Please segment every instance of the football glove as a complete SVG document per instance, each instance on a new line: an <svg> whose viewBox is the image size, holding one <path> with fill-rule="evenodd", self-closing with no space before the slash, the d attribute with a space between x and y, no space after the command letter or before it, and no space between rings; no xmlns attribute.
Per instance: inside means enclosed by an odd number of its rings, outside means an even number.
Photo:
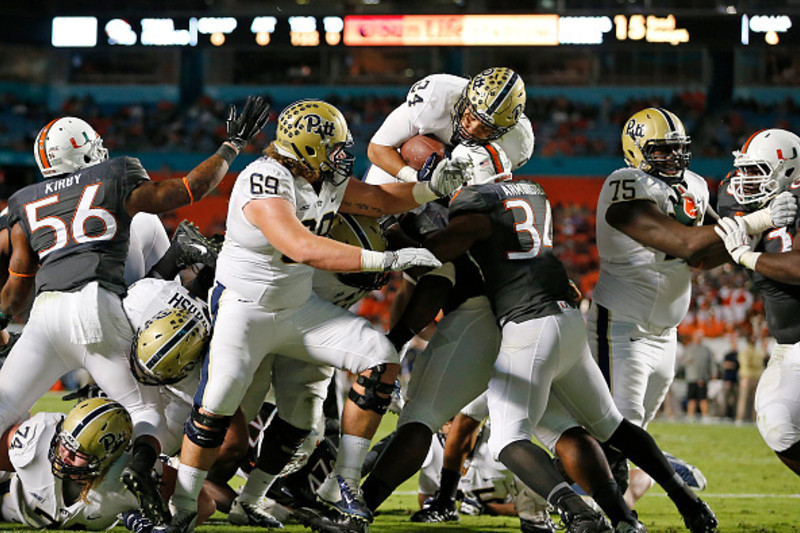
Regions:
<svg viewBox="0 0 800 533"><path fill-rule="evenodd" d="M754 244L755 240L748 235L745 224L740 217L733 219L726 217L722 217L717 223L714 228L715 232L721 237L725 246L733 261L750 269L754 269L756 260L760 254L753 252Z"/></svg>
<svg viewBox="0 0 800 533"><path fill-rule="evenodd" d="M241 114L237 116L235 105L231 104L229 110L229 115L226 121L227 141L236 147L237 150L241 152L263 128L269 117L269 104L261 97L248 96L244 109Z"/></svg>
<svg viewBox="0 0 800 533"><path fill-rule="evenodd" d="M432 152L430 156L427 158L422 167L417 173L417 181L429 181L432 177L433 173L438 165L442 160L438 153Z"/></svg>
<svg viewBox="0 0 800 533"><path fill-rule="evenodd" d="M122 521L124 526L130 531L134 533L150 533L154 526L153 522L139 511L127 511L119 515L119 517Z"/></svg>
<svg viewBox="0 0 800 533"><path fill-rule="evenodd" d="M788 191L784 191L774 198L769 204L769 209L772 225L776 228L784 227L794 222L797 211L797 202L795 197Z"/></svg>
<svg viewBox="0 0 800 533"><path fill-rule="evenodd" d="M687 188L682 184L675 184L672 188L676 194L676 198L670 197L673 207L674 217L677 221L686 226L693 226L697 225L698 219L698 212L696 199L693 193L689 192Z"/></svg>
<svg viewBox="0 0 800 533"><path fill-rule="evenodd" d="M473 172L471 159L462 157L454 157L456 158L444 159L437 164L431 175L429 186L431 191L439 197L447 196L472 178Z"/></svg>

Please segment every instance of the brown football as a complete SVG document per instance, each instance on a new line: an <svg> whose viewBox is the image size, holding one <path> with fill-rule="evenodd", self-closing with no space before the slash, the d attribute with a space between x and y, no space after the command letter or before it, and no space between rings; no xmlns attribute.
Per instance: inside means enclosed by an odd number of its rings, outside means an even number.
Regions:
<svg viewBox="0 0 800 533"><path fill-rule="evenodd" d="M407 164L416 170L420 170L429 156L434 152L438 154L440 159L444 158L444 144L435 138L424 135L416 135L405 142L401 147L400 152L403 159Z"/></svg>

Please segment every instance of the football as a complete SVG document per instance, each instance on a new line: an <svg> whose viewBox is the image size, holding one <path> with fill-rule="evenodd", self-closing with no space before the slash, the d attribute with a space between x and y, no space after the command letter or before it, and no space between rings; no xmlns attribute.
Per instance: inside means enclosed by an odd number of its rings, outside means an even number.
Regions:
<svg viewBox="0 0 800 533"><path fill-rule="evenodd" d="M424 135L416 135L405 142L400 149L401 156L407 164L416 170L420 170L429 156L434 152L438 154L440 159L444 158L444 144L435 138Z"/></svg>

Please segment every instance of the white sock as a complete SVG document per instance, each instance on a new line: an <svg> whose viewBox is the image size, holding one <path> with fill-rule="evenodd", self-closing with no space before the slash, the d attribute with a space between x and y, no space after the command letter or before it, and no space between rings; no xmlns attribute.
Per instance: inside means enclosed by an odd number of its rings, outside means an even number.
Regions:
<svg viewBox="0 0 800 533"><path fill-rule="evenodd" d="M336 462L332 473L340 475L352 488L358 488L360 484L361 474L361 470L371 443L370 439L345 434L341 436Z"/></svg>
<svg viewBox="0 0 800 533"><path fill-rule="evenodd" d="M255 467L249 474L246 484L243 487L238 497L239 501L251 504L256 504L264 497L275 479L278 475L269 474Z"/></svg>
<svg viewBox="0 0 800 533"><path fill-rule="evenodd" d="M188 466L184 464L180 464L177 472L176 487L171 499L171 504L180 511L187 512L196 512L198 499L204 482L208 474L207 471Z"/></svg>

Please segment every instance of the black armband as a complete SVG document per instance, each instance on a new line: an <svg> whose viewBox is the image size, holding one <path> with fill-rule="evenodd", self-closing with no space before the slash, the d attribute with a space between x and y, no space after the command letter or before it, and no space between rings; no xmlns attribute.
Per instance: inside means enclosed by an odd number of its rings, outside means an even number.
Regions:
<svg viewBox="0 0 800 533"><path fill-rule="evenodd" d="M214 154L222 158L230 165L237 156L238 152L233 148L227 144L223 143Z"/></svg>
<svg viewBox="0 0 800 533"><path fill-rule="evenodd" d="M399 353L400 349L417 334L409 328L402 320L393 327L387 335L387 337Z"/></svg>

